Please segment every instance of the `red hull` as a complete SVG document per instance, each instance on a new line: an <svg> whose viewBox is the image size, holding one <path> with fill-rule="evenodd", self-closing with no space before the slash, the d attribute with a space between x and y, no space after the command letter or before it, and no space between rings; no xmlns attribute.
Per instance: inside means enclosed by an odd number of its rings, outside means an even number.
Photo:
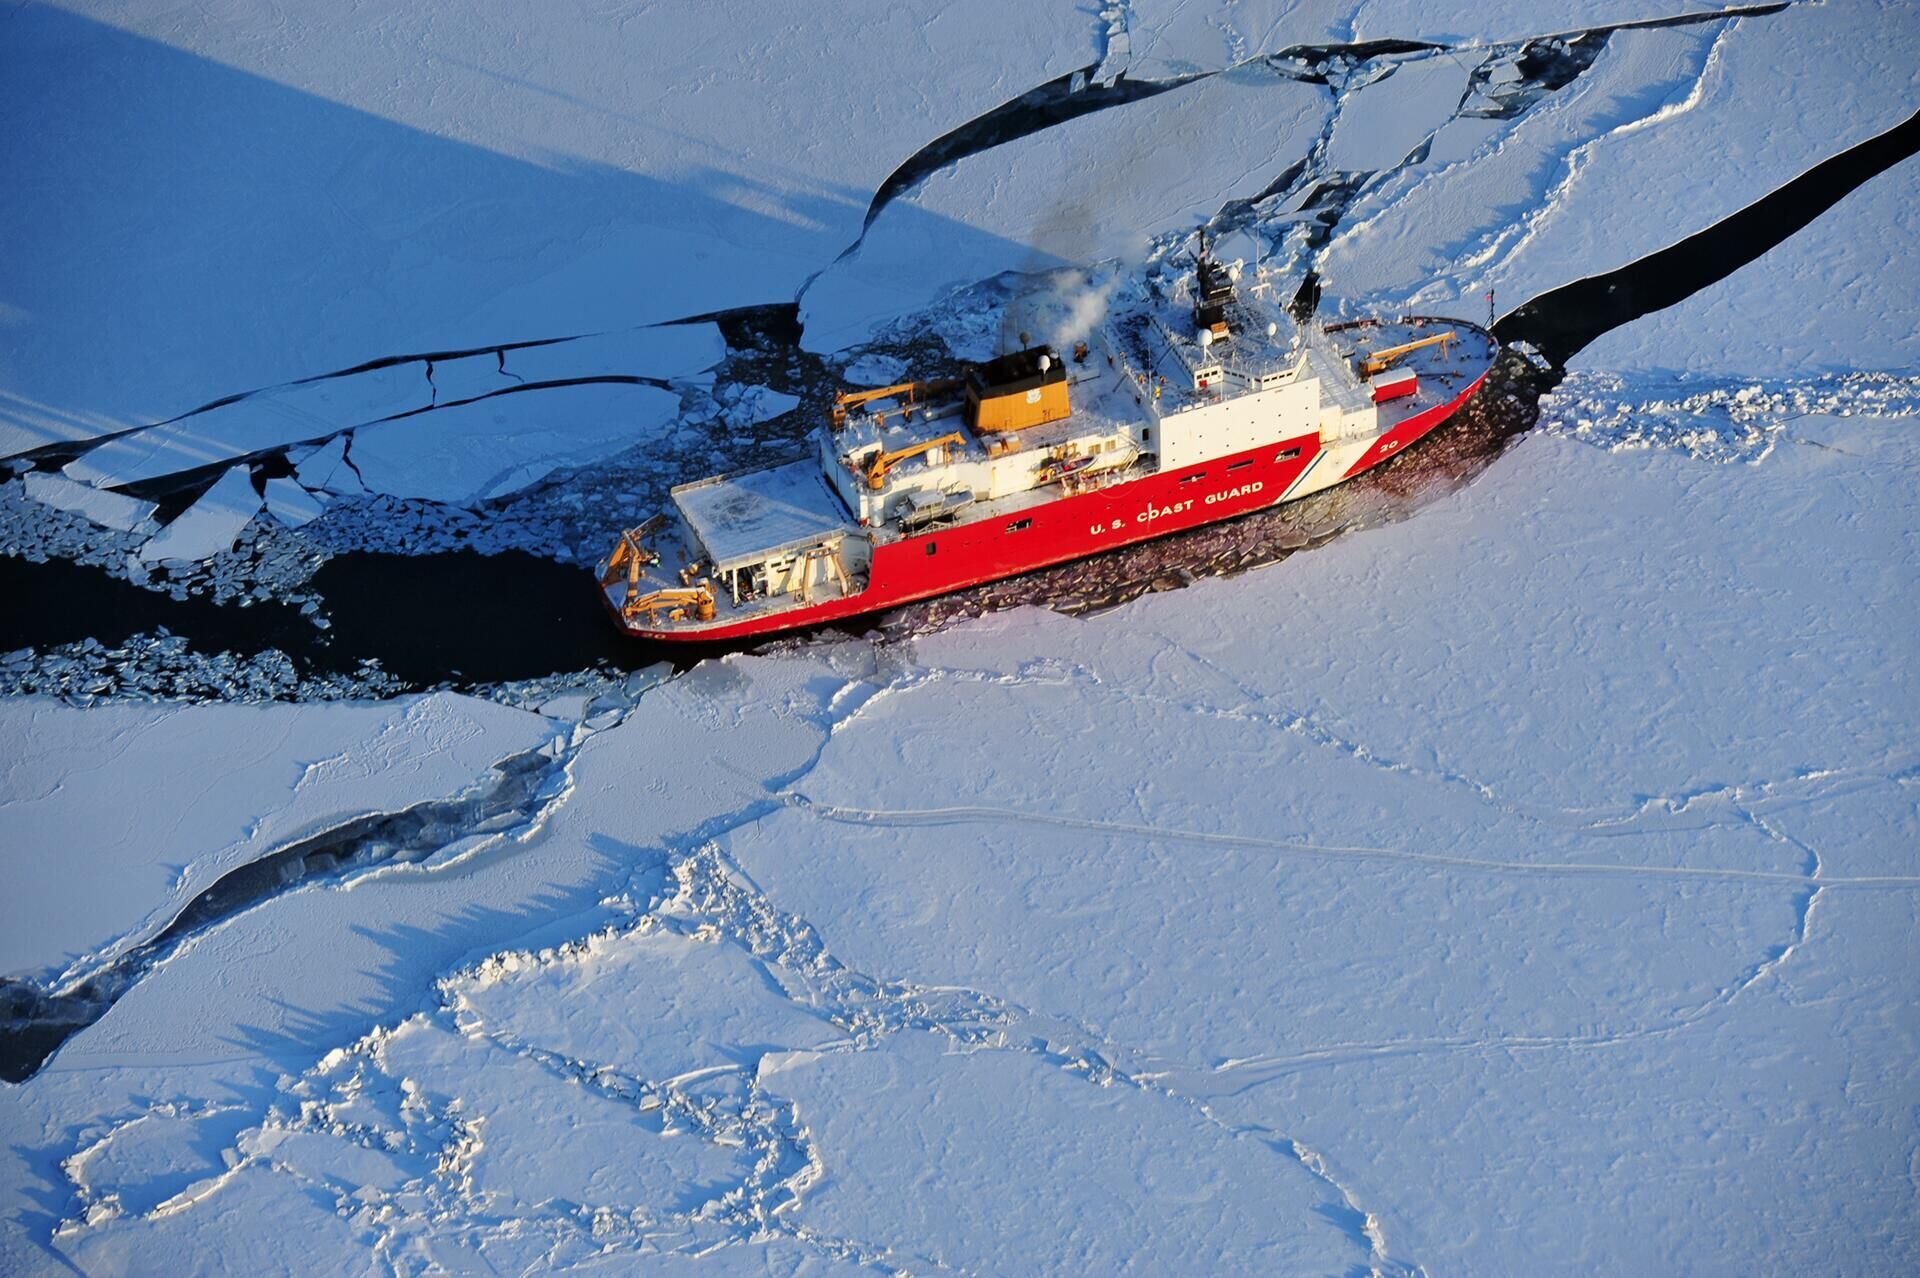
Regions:
<svg viewBox="0 0 1920 1278"><path fill-rule="evenodd" d="M1310 434L1200 464L1029 508L1005 517L946 527L875 547L868 587L854 594L733 622L655 629L633 626L614 612L623 629L635 637L664 641L719 642L800 629L895 607L1265 509L1283 502L1320 453L1319 436ZM1450 418L1484 381L1484 373L1454 399L1415 415L1381 436L1340 478L1350 478L1398 453Z"/></svg>

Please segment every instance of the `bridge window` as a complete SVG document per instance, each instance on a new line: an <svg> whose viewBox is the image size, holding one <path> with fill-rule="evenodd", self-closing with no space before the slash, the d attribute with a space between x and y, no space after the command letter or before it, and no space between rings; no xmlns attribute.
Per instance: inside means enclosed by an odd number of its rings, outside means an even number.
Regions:
<svg viewBox="0 0 1920 1278"><path fill-rule="evenodd" d="M1013 533L1023 531L1027 529L1031 526L1032 522L1031 518L1026 518L1009 523L1004 530L1008 533Z"/></svg>

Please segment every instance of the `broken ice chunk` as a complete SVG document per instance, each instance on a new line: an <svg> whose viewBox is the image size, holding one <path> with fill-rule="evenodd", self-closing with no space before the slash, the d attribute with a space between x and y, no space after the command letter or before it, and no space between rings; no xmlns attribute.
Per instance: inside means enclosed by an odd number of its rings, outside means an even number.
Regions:
<svg viewBox="0 0 1920 1278"><path fill-rule="evenodd" d="M79 514L99 526L132 532L153 515L156 506L128 496L103 490L50 473L34 472L25 475L25 491L28 496L56 508Z"/></svg>
<svg viewBox="0 0 1920 1278"><path fill-rule="evenodd" d="M143 546L139 555L144 562L198 562L231 548L241 532L262 507L264 501L254 489L247 466L233 466L199 500Z"/></svg>
<svg viewBox="0 0 1920 1278"><path fill-rule="evenodd" d="M403 497L462 504L515 491L539 480L557 467L585 464L627 449L659 433L678 414L680 402L676 394L649 386L615 383L546 388L438 410L357 434L352 457L368 490Z"/></svg>
<svg viewBox="0 0 1920 1278"><path fill-rule="evenodd" d="M322 445L308 457L297 464L296 473L300 484L306 489L340 495L356 495L366 491L357 473L347 459L350 436L343 434Z"/></svg>
<svg viewBox="0 0 1920 1278"><path fill-rule="evenodd" d="M267 481L265 487L265 502L268 513L288 528L300 527L319 517L324 511L324 504L311 493L293 480L285 478L275 478Z"/></svg>
<svg viewBox="0 0 1920 1278"><path fill-rule="evenodd" d="M427 406L433 393L420 363L408 363L349 375L332 376L243 396L232 402L111 441L69 463L65 473L76 479L104 485L121 485L188 470L216 461L235 458L281 445L319 439L336 430Z"/></svg>
<svg viewBox="0 0 1920 1278"><path fill-rule="evenodd" d="M848 363L841 373L844 379L851 384L863 386L881 386L897 384L908 380L910 369L905 361L891 356L870 353L861 356Z"/></svg>

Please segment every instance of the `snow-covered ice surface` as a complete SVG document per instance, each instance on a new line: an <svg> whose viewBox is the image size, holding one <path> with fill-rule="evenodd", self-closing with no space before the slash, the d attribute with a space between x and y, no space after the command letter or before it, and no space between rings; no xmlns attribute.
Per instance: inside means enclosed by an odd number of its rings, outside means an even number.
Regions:
<svg viewBox="0 0 1920 1278"><path fill-rule="evenodd" d="M800 10L771 20L757 3L646 7L619 15L500 2L453 23L396 1L264 16L246 0L175 11L116 1L10 12L0 104L16 174L0 210L8 240L33 251L8 255L0 291L10 333L3 371L14 426L39 439L88 432L96 420L129 427L184 412L221 394L283 383L390 355L602 332L786 295L857 235L867 196L900 155L1009 97L1093 60L1094 28L1073 6L980 3L927 15L880 0L837 6L832 23ZM958 61L974 70L929 93L915 87ZM883 74L822 74L853 54Z"/></svg>
<svg viewBox="0 0 1920 1278"><path fill-rule="evenodd" d="M4 685L61 694L0 701L0 1175L0 1272L683 1273L1898 1273L1920 1269L1920 752L1918 159L1891 165L1775 246L1717 241L1729 271L1672 307L1623 322L1536 382L1517 358L1491 397L1538 420L1465 460L1447 431L1329 502L1279 567L1166 572L1170 588L1088 616L958 601L948 614L625 674L566 627L542 577L486 559L445 590L359 552L533 551L590 605L580 562L685 478L788 457L833 390L989 352L1086 266L1095 309L1116 257L1166 265L1199 221L1282 288L1315 271L1327 314L1411 305L1473 319L1621 267L1706 229L1920 108L1911 7L1854 0L1744 10L1674 3L1119 0L1103 6L688 6L273 9L27 5L0 17L0 130L16 142L0 198L0 283L0 564L38 625L40 570L94 574L60 600L107 638L0 654ZM473 673L494 644L567 642L522 680ZM107 630L148 599L180 635ZM328 560L359 570L359 601L327 596ZM355 661L406 654L407 680Z"/></svg>
<svg viewBox="0 0 1920 1278"><path fill-rule="evenodd" d="M963 160L882 209L857 246L810 283L801 300L808 348L828 352L863 341L876 323L923 307L954 287L1009 271L1036 271L1112 257L1138 258L1154 236L1176 229L1184 233L1232 199L1252 197L1303 155L1319 132L1323 103L1318 91L1257 64L1174 88L1154 98L1102 111Z"/></svg>
<svg viewBox="0 0 1920 1278"><path fill-rule="evenodd" d="M88 1269L163 1243L246 1257L261 1245L246 1205L281 1211L332 1269L384 1255L472 1268L509 1258L796 1243L826 1259L909 1269L1107 1268L1148 1247L1245 1271L1523 1272L1546 1245L1578 1268L1622 1273L1694 1255L1702 1268L1885 1272L1912 1258L1913 963L1915 695L1903 671L1917 533L1905 502L1920 456L1902 420L1809 416L1761 460L1536 434L1477 484L1402 524L1347 538L1274 571L1153 597L1090 621L1023 610L879 651L858 640L702 664L573 746L565 789L530 832L448 870L374 876L350 891L277 897L181 951L6 1099L24 1181L70 1206L16 1216L16 1246L51 1246ZM176 1016L211 981L241 1038Z"/></svg>
<svg viewBox="0 0 1920 1278"><path fill-rule="evenodd" d="M226 872L268 849L361 816L452 793L480 779L493 763L544 743L556 730L539 716L451 694L395 702L270 708L254 706L107 706L84 712L42 698L0 702L7 738L34 743L32 752L8 760L0 803L0 839L10 897L10 925L0 946L0 969L10 974L56 971L149 933Z"/></svg>
<svg viewBox="0 0 1920 1278"><path fill-rule="evenodd" d="M1479 117L1504 115L1494 80L1433 138L1432 151L1361 197L1326 252L1326 286L1360 309L1479 296L1491 287L1515 302L1581 276L1598 274L1681 238L1675 228L1699 229L1756 200L1790 174L1896 125L1915 110L1920 31L1907 4L1847 0L1831 5L1794 5L1775 13L1683 27L1627 30L1610 34L1583 72L1532 110L1497 125ZM1765 121L1728 139L1731 120ZM1785 296L1767 304L1791 310L1801 303ZM1489 72L1505 61L1494 49Z"/></svg>
<svg viewBox="0 0 1920 1278"><path fill-rule="evenodd" d="M1865 183L1820 219L1817 233L1797 236L1745 267L1736 277L1700 291L1679 304L1601 337L1573 360L1572 368L1669 375L1744 376L1764 379L1863 370L1912 371L1920 367L1920 326L1912 322L1914 271L1900 247L1920 242L1920 187L1910 163Z"/></svg>

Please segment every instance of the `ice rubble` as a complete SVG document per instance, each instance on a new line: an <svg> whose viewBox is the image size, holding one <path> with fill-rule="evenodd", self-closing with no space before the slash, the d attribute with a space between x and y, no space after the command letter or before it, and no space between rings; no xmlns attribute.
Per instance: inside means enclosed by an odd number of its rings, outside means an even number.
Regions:
<svg viewBox="0 0 1920 1278"><path fill-rule="evenodd" d="M93 638L43 649L19 649L0 657L0 696L48 696L80 709L106 702L218 702L234 704L333 702L398 696L410 690L406 683L382 670L377 661L361 659L348 671L301 670L282 650L270 648L248 656L197 650L183 634L138 634L116 644L104 644Z"/></svg>
<svg viewBox="0 0 1920 1278"><path fill-rule="evenodd" d="M1573 372L1542 400L1539 428L1611 450L1680 449L1699 461L1758 463L1783 444L1803 443L1818 436L1814 428L1828 419L1862 415L1887 419L1920 416L1920 377L1869 372L1772 382L1750 379L1691 377L1669 379L1605 372ZM1667 353L1681 356L1689 347L1678 339Z"/></svg>

